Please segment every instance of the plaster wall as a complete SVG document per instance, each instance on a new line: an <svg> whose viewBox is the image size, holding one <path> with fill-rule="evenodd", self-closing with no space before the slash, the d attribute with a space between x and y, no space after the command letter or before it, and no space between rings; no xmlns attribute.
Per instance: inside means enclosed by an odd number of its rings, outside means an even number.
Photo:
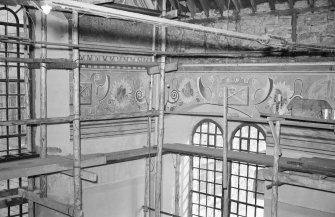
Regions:
<svg viewBox="0 0 335 217"><path fill-rule="evenodd" d="M84 212L86 216L123 216L127 217L142 216L143 212L141 208L144 203L144 184L145 164L144 160L135 161L89 169L99 175L99 182L95 184L83 182ZM280 216L320 216L325 217L334 216L335 211L331 201L335 200L334 195L326 193L286 186L280 188ZM69 76L69 71L61 70L48 70L48 116L53 117L70 115L69 103L70 99ZM234 40L209 36L198 33L185 32L171 28L169 38L174 37L174 42L169 44L169 50L205 51L209 49L222 48L228 46L225 42L229 41L234 46ZM102 153L142 147L146 144L146 134L131 135L94 139L86 139L82 141L82 153ZM191 134L194 127L202 118L176 116L168 116L165 123L165 142L172 143L177 142L191 144ZM273 31L286 32L284 36L289 38L289 18L270 15L264 18L260 16L256 19L271 22L260 26L251 19L244 25L242 19L239 24L226 26L226 22L220 20L206 24L216 27L238 30L260 28L266 27L267 31L274 29ZM72 151L72 144L70 140L70 125L54 125L48 127L48 154L70 155ZM166 212L174 212L174 185L175 155L165 155L163 167L163 199L162 210ZM52 12L48 19L48 41L52 41L68 43L71 39L70 35L69 18L63 14ZM48 177L48 193L51 198L66 203L72 203L72 179L63 175L53 175ZM188 169L188 157L182 157L182 183L181 190L182 194L181 205L182 216L187 216ZM48 58L71 58L71 52L65 49L55 48L48 50ZM207 112L206 111L218 112L222 111L220 106L206 105L185 108L185 111ZM40 105L39 98L39 70L35 71L35 100L36 115L38 118ZM37 210L39 216L63 216L57 213L44 208ZM36 39L40 40L40 15L36 14ZM266 216L269 216L269 197L266 197ZM275 22L287 31L273 27L271 21ZM229 124L229 132L236 128L238 123ZM37 127L36 143L38 147L39 130ZM39 57L39 49L35 50L35 57ZM213 119L220 124L222 119ZM334 22L328 20L325 26L329 26L328 22ZM183 35L183 40L180 39L179 35ZM315 13L308 16L315 17ZM190 60L196 62L201 60Z"/></svg>

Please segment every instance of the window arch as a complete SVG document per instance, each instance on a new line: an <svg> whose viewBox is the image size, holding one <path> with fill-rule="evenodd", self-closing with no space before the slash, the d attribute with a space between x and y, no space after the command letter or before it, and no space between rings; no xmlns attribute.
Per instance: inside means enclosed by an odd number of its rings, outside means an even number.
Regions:
<svg viewBox="0 0 335 217"><path fill-rule="evenodd" d="M251 217L264 217L264 180L260 178L259 173L260 168L261 170L265 166L233 161L231 165L230 200L230 217L244 216ZM252 153L265 154L266 150L265 133L259 126L251 124L240 124L232 134L230 143L231 147L231 150Z"/></svg>
<svg viewBox="0 0 335 217"><path fill-rule="evenodd" d="M222 202L223 204L222 195L222 161L216 160L212 158L194 156L191 161L191 176L192 180L191 195L192 206L191 208L192 212L191 216L198 217L214 217L222 215ZM192 135L192 145L199 146L222 149L223 145L222 134L222 128L214 120L206 119L197 124L194 129Z"/></svg>

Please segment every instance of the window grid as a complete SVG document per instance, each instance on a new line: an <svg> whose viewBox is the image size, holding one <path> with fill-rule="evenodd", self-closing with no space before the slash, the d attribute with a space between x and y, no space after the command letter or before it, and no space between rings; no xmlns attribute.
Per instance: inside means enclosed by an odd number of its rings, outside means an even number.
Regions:
<svg viewBox="0 0 335 217"><path fill-rule="evenodd" d="M0 121L14 120L18 120L23 118L25 108L24 105L25 98L24 91L24 75L23 64L5 62L0 65ZM11 158L19 157L23 153L28 152L25 144L26 128L27 127L19 125L17 126L0 126L0 160L5 160ZM20 19L22 22L22 12L21 8L11 7L0 5L0 14L1 20L6 21L0 23L0 34L4 35L19 36L21 32L23 32L22 24L20 24ZM0 56L5 57L14 57L18 58L23 57L24 46L11 43L0 43ZM6 216L11 217L18 216L23 217L27 216L28 209L27 204L13 205L16 203L9 203L7 208L0 209L0 216ZM0 181L0 191L3 191L27 186L27 178L20 178L18 179L13 179ZM19 19L18 14L21 18Z"/></svg>
<svg viewBox="0 0 335 217"><path fill-rule="evenodd" d="M222 161L216 160L212 158L201 157L195 156L192 160L192 216L197 217L203 216L212 217L217 216L221 216L222 198ZM216 148L222 148L222 131L216 123L210 120L204 120L197 125L193 134L193 145L198 146L202 146Z"/></svg>
<svg viewBox="0 0 335 217"><path fill-rule="evenodd" d="M253 217L263 217L264 213L264 180L259 178L259 169L265 168L264 166L233 161L231 169L230 205L230 217L244 216ZM238 151L265 154L265 147L266 149L264 134L258 126L242 124L235 132L231 143L231 149L234 151Z"/></svg>

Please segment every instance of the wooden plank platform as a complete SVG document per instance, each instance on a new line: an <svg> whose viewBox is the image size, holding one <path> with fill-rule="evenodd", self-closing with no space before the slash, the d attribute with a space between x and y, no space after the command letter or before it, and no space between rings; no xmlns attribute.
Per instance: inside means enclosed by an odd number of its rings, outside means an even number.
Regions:
<svg viewBox="0 0 335 217"><path fill-rule="evenodd" d="M0 180L4 180L9 179L23 177L35 176L37 175L55 173L72 169L73 167L73 161L70 157L54 156L48 156L48 158L42 159L41 158L35 159L31 159L16 161L5 163L0 163ZM96 166L106 164L106 156L103 154L96 154L92 155L87 155L82 157L82 168Z"/></svg>
<svg viewBox="0 0 335 217"><path fill-rule="evenodd" d="M320 174L328 176L335 177L335 160L319 158L301 158L297 159L293 158L281 157L279 161L279 166L280 170L285 170L302 172ZM186 155L193 156L201 156L213 158L220 160L222 160L223 156L221 151L213 148L204 147L188 145L184 144L164 144L162 149L166 152ZM265 165L263 166L272 167L273 165L273 156L261 154L254 154L250 153L233 151L228 151L227 157L229 161L239 161L254 164Z"/></svg>
<svg viewBox="0 0 335 217"><path fill-rule="evenodd" d="M135 160L142 159L149 157L149 148L147 147L143 147L145 148L140 148L136 149L121 151L108 153L106 154L106 158L107 164L121 163L122 162L131 161ZM152 147L150 150L150 155L151 157L155 157L157 154L157 147Z"/></svg>

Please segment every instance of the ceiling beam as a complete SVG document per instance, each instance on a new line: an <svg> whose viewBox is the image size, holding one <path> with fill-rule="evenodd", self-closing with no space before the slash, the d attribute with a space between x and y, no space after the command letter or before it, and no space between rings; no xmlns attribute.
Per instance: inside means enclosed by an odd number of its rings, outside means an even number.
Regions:
<svg viewBox="0 0 335 217"><path fill-rule="evenodd" d="M240 6L238 0L232 0L234 6L237 12L240 12Z"/></svg>
<svg viewBox="0 0 335 217"><path fill-rule="evenodd" d="M169 0L169 1L171 5L173 10L176 10L177 8L177 7L174 0Z"/></svg>
<svg viewBox="0 0 335 217"><path fill-rule="evenodd" d="M315 0L307 0L309 7L313 8L315 4Z"/></svg>
<svg viewBox="0 0 335 217"><path fill-rule="evenodd" d="M288 0L289 6L289 7L292 11L294 8L294 1L292 0Z"/></svg>
<svg viewBox="0 0 335 217"><path fill-rule="evenodd" d="M203 10L204 10L205 13L208 18L209 16L209 8L208 1L206 0L199 0Z"/></svg>
<svg viewBox="0 0 335 217"><path fill-rule="evenodd" d="M250 0L251 5L253 13L254 11L254 14L257 10L257 5L255 1L256 0Z"/></svg>
<svg viewBox="0 0 335 217"><path fill-rule="evenodd" d="M219 9L221 16L223 16L223 11L226 10L227 10L227 4L226 0L215 0L216 4Z"/></svg>
<svg viewBox="0 0 335 217"><path fill-rule="evenodd" d="M274 11L275 9L275 0L269 0L269 6L271 11Z"/></svg>
<svg viewBox="0 0 335 217"><path fill-rule="evenodd" d="M101 16L113 19L119 19L133 21L141 22L154 25L159 25L167 27L174 27L207 33L225 36L235 38L260 42L268 42L271 38L267 35L259 35L244 33L206 26L198 25L174 20L170 20L162 18L124 11L111 8L108 8L81 2L74 1L68 0L53 0L53 4L55 8L61 8L71 10L75 10L79 12L79 13L92 14L97 16Z"/></svg>
<svg viewBox="0 0 335 217"><path fill-rule="evenodd" d="M186 0L187 6L191 14L191 15L193 19L196 13L196 6L194 0Z"/></svg>

